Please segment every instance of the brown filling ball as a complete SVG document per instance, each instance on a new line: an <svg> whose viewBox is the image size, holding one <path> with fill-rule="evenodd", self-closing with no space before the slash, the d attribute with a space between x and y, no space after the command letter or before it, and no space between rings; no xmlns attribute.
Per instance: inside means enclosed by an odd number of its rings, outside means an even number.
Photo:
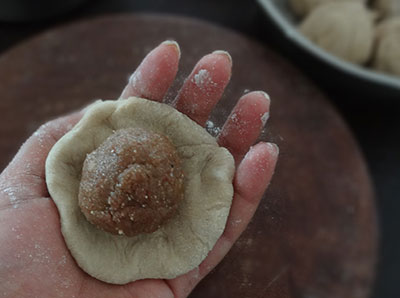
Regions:
<svg viewBox="0 0 400 298"><path fill-rule="evenodd" d="M176 149L167 137L141 128L128 128L119 130L109 137L95 150L87 155L83 167L79 193L79 205L87 220L102 230L115 234L124 234L128 236L133 236L143 233L150 233L156 230L176 213L179 203L183 198L183 173Z"/></svg>

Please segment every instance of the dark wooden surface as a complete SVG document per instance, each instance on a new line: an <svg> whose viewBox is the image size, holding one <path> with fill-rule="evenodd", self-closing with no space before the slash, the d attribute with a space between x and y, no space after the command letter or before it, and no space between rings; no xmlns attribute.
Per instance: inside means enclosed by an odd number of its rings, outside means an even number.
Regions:
<svg viewBox="0 0 400 298"><path fill-rule="evenodd" d="M148 51L164 39L173 38L180 43L182 51L181 69L176 83L169 93L171 98L195 62L203 55L217 49L226 49L232 54L234 61L232 81L211 119L220 126L238 98L247 90L265 89L272 98L272 116L262 138L275 142L281 147L281 154L275 176L251 224L222 263L194 291L191 297L367 297L373 281L376 258L377 235L375 209L370 181L364 161L354 140L340 116L315 87L296 70L266 48L230 31L200 22L187 19L161 16L140 16L126 15L99 19L74 24L48 32L16 47L0 58L0 108L3 113L0 122L0 168L4 167L24 140L43 122L58 115L77 109L97 98L116 98L129 75Z"/></svg>

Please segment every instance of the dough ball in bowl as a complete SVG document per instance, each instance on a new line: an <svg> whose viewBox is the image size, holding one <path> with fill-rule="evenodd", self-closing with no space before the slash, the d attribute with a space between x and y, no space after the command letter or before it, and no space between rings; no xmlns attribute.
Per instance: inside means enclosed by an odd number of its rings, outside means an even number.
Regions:
<svg viewBox="0 0 400 298"><path fill-rule="evenodd" d="M383 22L377 27L376 34L376 45L373 62L373 67L379 71L395 75L400 76L400 17L396 17Z"/></svg>
<svg viewBox="0 0 400 298"><path fill-rule="evenodd" d="M331 2L339 2L344 1L342 2L352 1L365 3L365 0L290 0L290 5L293 10L297 15L302 17L307 15L313 10L320 5L323 4Z"/></svg>
<svg viewBox="0 0 400 298"><path fill-rule="evenodd" d="M349 62L359 64L363 64L370 58L372 50L374 33L373 28L373 15L365 7L361 2L330 2L317 7L300 25L299 30L310 40L328 52Z"/></svg>
<svg viewBox="0 0 400 298"><path fill-rule="evenodd" d="M400 0L376 0L372 2L376 10L379 12L380 16L385 17L391 17L400 16Z"/></svg>

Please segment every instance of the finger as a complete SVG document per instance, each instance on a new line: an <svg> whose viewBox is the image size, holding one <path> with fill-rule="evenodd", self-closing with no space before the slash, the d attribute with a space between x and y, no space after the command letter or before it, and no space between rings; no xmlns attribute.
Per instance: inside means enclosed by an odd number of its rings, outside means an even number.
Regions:
<svg viewBox="0 0 400 298"><path fill-rule="evenodd" d="M270 101L269 97L265 92L259 91L255 91L242 96L232 111L224 125L218 138L219 145L228 149L231 152L237 164L241 160L248 150L251 145L256 141L269 116Z"/></svg>
<svg viewBox="0 0 400 298"><path fill-rule="evenodd" d="M232 60L229 54L224 51L215 51L214 53L204 56L196 65L194 69L184 83L174 103L176 109L185 114L200 125L204 125L208 118L210 113L215 105L221 97L225 88L230 80L232 64Z"/></svg>
<svg viewBox="0 0 400 298"><path fill-rule="evenodd" d="M261 142L251 148L239 165L234 180L235 197L232 205L226 227L222 237L228 242L233 244L248 224L257 208L261 198L270 182L274 172L279 153L279 149L276 144Z"/></svg>
<svg viewBox="0 0 400 298"><path fill-rule="evenodd" d="M83 115L84 110L49 122L43 125L23 144L14 158L0 176L0 193L8 197L11 203L14 198L27 199L32 197L43 196L47 195L47 191L44 183L45 173L45 161L50 150L56 142L78 122ZM19 202L13 202L16 204Z"/></svg>
<svg viewBox="0 0 400 298"><path fill-rule="evenodd" d="M127 85L120 96L123 99L133 96L145 98L161 102L175 78L178 68L180 56L180 49L178 44L174 41L165 41L150 52L131 76Z"/></svg>
<svg viewBox="0 0 400 298"><path fill-rule="evenodd" d="M176 297L186 297L193 289L200 280L205 276L218 264L231 248L234 243L247 226L259 204L260 200L270 181L274 171L279 151L278 147L274 144L268 143L259 143L250 149L238 167L234 181L235 193L227 223L223 234L205 260L196 268L184 275L171 280L167 280Z"/></svg>

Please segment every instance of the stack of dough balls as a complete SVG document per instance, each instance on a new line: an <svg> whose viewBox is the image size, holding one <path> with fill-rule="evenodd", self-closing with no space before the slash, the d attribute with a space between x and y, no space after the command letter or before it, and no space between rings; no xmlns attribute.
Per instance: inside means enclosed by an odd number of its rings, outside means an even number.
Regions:
<svg viewBox="0 0 400 298"><path fill-rule="evenodd" d="M348 62L373 68L378 71L400 76L399 63L400 35L399 25L400 21L400 0L375 0L371 1L359 0L290 0L290 5L294 13L300 18L299 31L317 45L326 51Z"/></svg>
<svg viewBox="0 0 400 298"><path fill-rule="evenodd" d="M234 172L234 161L228 150L218 146L215 139L192 120L168 105L133 97L125 100L109 101L98 101L90 107L77 125L57 142L50 152L46 161L46 184L60 214L61 230L68 248L80 267L94 278L113 284L124 284L135 280L149 278L174 278L191 270L202 262L223 232L229 212L233 195L232 179Z"/></svg>

